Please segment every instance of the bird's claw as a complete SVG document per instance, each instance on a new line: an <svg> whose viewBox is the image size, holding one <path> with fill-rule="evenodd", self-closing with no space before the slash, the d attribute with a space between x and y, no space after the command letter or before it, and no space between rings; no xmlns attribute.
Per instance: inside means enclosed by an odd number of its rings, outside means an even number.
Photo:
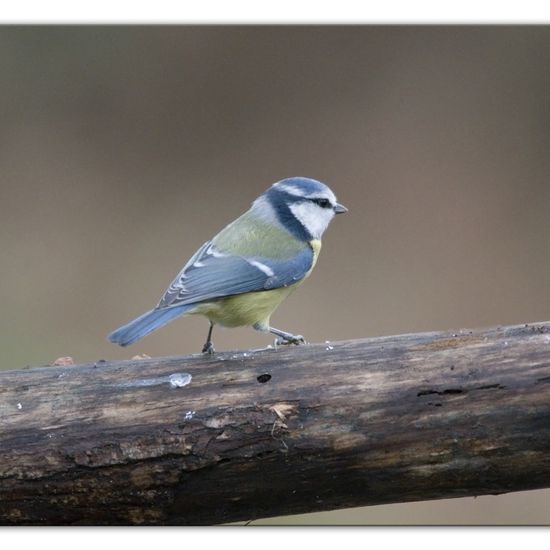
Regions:
<svg viewBox="0 0 550 550"><path fill-rule="evenodd" d="M276 348L281 345L299 345L307 343L302 335L290 335L287 337L282 337L275 339L274 343L274 347Z"/></svg>
<svg viewBox="0 0 550 550"><path fill-rule="evenodd" d="M208 342L206 343L205 343L202 349L202 353L204 353L210 355L214 354L215 352L214 346L213 346L212 342Z"/></svg>

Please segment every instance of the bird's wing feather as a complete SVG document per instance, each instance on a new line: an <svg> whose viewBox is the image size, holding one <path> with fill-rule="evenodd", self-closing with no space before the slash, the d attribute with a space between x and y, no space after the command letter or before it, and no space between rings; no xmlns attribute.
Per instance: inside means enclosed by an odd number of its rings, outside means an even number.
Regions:
<svg viewBox="0 0 550 550"><path fill-rule="evenodd" d="M220 251L212 241L208 241L199 249L173 281L160 301L157 307L162 308L189 304L243 293L274 289L295 284L305 276L312 267L314 255L312 249L307 243L303 243L303 248L289 258L281 259L266 258L261 256L242 256Z"/></svg>

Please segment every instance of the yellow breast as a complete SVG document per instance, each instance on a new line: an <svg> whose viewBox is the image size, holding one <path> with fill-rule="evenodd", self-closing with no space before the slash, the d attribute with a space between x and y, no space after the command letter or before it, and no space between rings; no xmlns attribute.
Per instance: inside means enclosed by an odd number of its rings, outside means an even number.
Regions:
<svg viewBox="0 0 550 550"><path fill-rule="evenodd" d="M270 317L273 312L280 304L298 285L298 284L287 287L282 287L274 290L253 292L231 296L208 303L201 304L192 312L204 315L210 320L215 323L226 327L249 326L266 323L269 324Z"/></svg>
<svg viewBox="0 0 550 550"><path fill-rule="evenodd" d="M305 277L308 277L311 273L316 264L321 248L322 244L320 240L310 240L309 244L313 252L313 258L312 265L310 269L307 273Z"/></svg>

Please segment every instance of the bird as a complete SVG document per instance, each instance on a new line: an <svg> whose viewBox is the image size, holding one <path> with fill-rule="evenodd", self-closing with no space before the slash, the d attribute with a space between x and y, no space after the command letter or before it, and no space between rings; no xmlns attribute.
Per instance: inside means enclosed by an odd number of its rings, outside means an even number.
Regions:
<svg viewBox="0 0 550 550"><path fill-rule="evenodd" d="M108 337L111 342L124 346L132 344L180 316L200 314L209 320L208 335L201 352L211 354L215 352L212 338L213 326L218 325L227 327L250 326L256 330L276 335L276 344L305 344L303 336L290 333L271 326L270 317L280 303L308 278L316 264L321 247L321 237L336 214L344 213L349 210L337 201L336 196L326 184L314 179L303 177L289 177L276 182L255 200L249 209L199 248L176 276L154 308L112 332Z"/></svg>

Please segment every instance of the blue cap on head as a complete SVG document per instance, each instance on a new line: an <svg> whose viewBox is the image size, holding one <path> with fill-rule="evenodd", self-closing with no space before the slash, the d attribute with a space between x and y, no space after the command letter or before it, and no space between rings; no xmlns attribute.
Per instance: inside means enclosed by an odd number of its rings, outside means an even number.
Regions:
<svg viewBox="0 0 550 550"><path fill-rule="evenodd" d="M304 177L290 177L279 181L271 187L303 198L309 198L321 194L329 194L334 197L333 193L327 185L317 180Z"/></svg>

